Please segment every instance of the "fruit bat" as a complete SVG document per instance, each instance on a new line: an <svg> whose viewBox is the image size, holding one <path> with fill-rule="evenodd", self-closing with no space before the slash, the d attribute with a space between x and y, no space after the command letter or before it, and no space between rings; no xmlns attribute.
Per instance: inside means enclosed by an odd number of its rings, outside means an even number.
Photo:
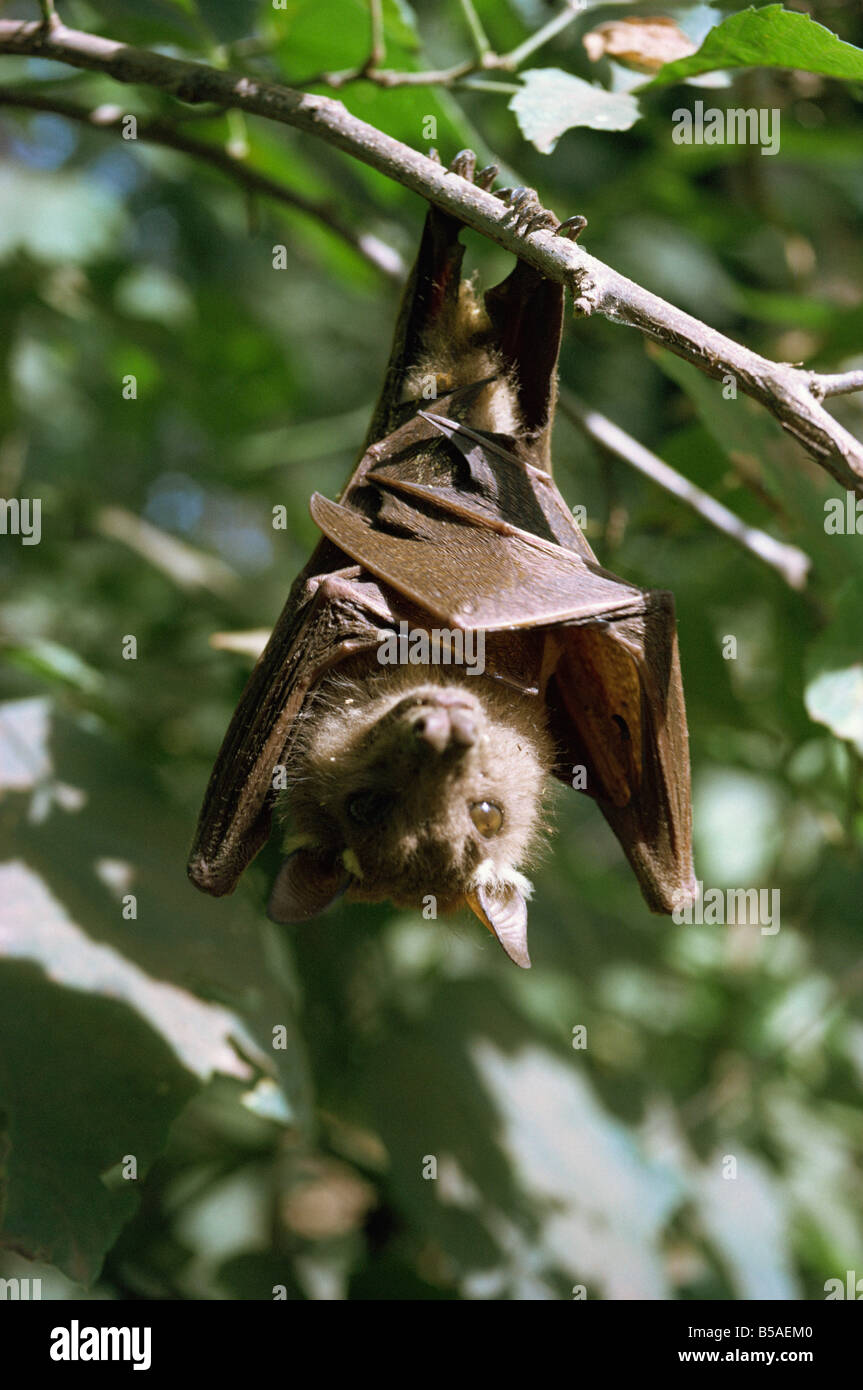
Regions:
<svg viewBox="0 0 863 1390"><path fill-rule="evenodd" d="M323 536L300 576L240 699L210 779L188 868L194 884L213 895L227 894L270 835L274 810L290 831L268 909L277 922L309 921L339 896L449 911L468 904L518 965L529 966L526 926L530 884L524 873L545 833L544 796L550 775L592 795L622 846L652 911L669 912L693 894L688 742L672 594L641 589L602 568L551 478L551 439L564 290L520 259L504 281L481 297L463 276L459 221L432 206L401 308L385 380L358 463L337 501L313 494L309 509ZM527 189L504 195L519 225L578 234L583 217L559 225ZM450 167L473 179L474 161L467 151ZM475 176L487 188L495 170Z"/></svg>

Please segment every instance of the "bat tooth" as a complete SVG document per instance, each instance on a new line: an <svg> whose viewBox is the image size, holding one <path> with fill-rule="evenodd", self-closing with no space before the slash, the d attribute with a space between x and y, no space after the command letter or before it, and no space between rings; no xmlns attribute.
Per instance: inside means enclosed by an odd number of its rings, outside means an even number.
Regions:
<svg viewBox="0 0 863 1390"><path fill-rule="evenodd" d="M515 910L510 912L498 913L493 925L494 934L506 954L515 964L524 969L529 969L531 965L527 941L527 920L526 911Z"/></svg>
<svg viewBox="0 0 863 1390"><path fill-rule="evenodd" d="M514 885L492 885L480 883L465 895L467 903L483 923L494 935L509 958L521 968L527 969L531 966L527 942L527 905L523 893Z"/></svg>

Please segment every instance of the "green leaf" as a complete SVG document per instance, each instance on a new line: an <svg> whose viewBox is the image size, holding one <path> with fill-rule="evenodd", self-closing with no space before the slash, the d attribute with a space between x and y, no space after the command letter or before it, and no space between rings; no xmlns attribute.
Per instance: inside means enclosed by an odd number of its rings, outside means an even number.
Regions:
<svg viewBox="0 0 863 1390"><path fill-rule="evenodd" d="M849 80L863 80L863 50L843 41L805 14L789 12L780 5L772 5L757 10L751 8L730 17L710 31L698 52L691 56L665 65L647 86L668 85L702 73L742 67L772 67L796 69Z"/></svg>
<svg viewBox="0 0 863 1390"><path fill-rule="evenodd" d="M123 42L143 45L174 44L187 48L201 48L202 28L195 0L149 0L148 4L142 5L136 0L88 0L88 7L102 18L106 31L112 38ZM79 21L82 28L95 28L92 13ZM68 24L75 25L75 18L63 16Z"/></svg>
<svg viewBox="0 0 863 1390"><path fill-rule="evenodd" d="M29 962L7 961L0 966L0 1103L6 1122L3 1161L3 1219L0 1243L37 1258L49 1260L75 1281L88 1285L98 1275L104 1256L137 1206L136 1182L130 1179L111 1191L102 1179L129 1155L135 1156L139 1181L164 1145L172 1121L197 1087L195 1082L162 1039L134 1012L119 1002L61 988Z"/></svg>
<svg viewBox="0 0 863 1390"><path fill-rule="evenodd" d="M805 692L805 705L811 719L826 726L839 738L852 743L863 754L863 663L860 659L858 586L852 581L844 586L838 601L833 621L810 648L806 665L810 676Z"/></svg>
<svg viewBox="0 0 863 1390"><path fill-rule="evenodd" d="M245 1252L231 1257L222 1264L218 1272L218 1282L232 1299L257 1300L268 1297L275 1299L272 1289L284 1285L286 1301L305 1300L305 1295L297 1280L290 1261L285 1255L268 1252Z"/></svg>
<svg viewBox="0 0 863 1390"><path fill-rule="evenodd" d="M508 108L514 112L523 135L542 153L552 153L561 135L571 128L585 126L599 130L627 130L640 118L641 113L636 99L628 93L613 93L557 68L529 69L521 74L524 87L511 98Z"/></svg>
<svg viewBox="0 0 863 1390"><path fill-rule="evenodd" d="M102 690L105 683L101 673L93 669L74 652L59 643L43 639L39 639L5 649L4 656L9 664L39 676L52 685L66 686L86 694L96 694Z"/></svg>
<svg viewBox="0 0 863 1390"><path fill-rule="evenodd" d="M255 34L255 22L257 13L260 7L256 0L199 0L197 8L202 18L219 42L226 43Z"/></svg>
<svg viewBox="0 0 863 1390"><path fill-rule="evenodd" d="M808 713L814 721L826 725L839 738L852 742L863 755L863 664L859 662L843 670L827 672L816 678L807 686L805 700Z"/></svg>
<svg viewBox="0 0 863 1390"><path fill-rule="evenodd" d="M270 1052L272 1020L282 1022L280 984L258 943L256 908L242 892L223 906L190 889L183 866L192 827L165 796L150 768L121 751L99 728L82 728L50 712L47 702L28 700L0 704L0 789L11 792L3 851L12 862L0 865L0 902L7 909L0 933L3 954L34 959L63 984L124 1000L147 1020L189 1071L206 1078L216 1071L249 1080L253 1062L279 1070L289 1108L298 1113L309 1102L304 1057L292 1032L287 1049ZM122 898L134 893L136 917L125 916Z"/></svg>

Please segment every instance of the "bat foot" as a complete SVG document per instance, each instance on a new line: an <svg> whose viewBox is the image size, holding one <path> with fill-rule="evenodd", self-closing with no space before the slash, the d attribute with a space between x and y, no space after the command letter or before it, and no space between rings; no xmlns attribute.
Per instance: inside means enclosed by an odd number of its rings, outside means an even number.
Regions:
<svg viewBox="0 0 863 1390"><path fill-rule="evenodd" d="M528 187L500 190L496 195L507 204L511 214L510 224L513 230L522 235L527 235L540 230L557 230L560 224L555 214L542 207L536 191Z"/></svg>

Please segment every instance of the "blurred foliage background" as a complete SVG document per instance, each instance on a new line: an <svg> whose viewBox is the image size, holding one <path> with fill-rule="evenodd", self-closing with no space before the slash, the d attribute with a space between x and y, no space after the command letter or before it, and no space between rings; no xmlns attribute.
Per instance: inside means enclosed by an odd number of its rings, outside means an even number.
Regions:
<svg viewBox="0 0 863 1390"><path fill-rule="evenodd" d="M174 150L0 102L0 495L42 499L41 544L1 536L0 1082L5 1246L0 1275L41 1275L45 1297L267 1299L279 1285L290 1299L554 1299L583 1285L590 1298L820 1298L827 1279L863 1270L861 854L861 539L825 532L825 500L843 494L759 408L605 320L567 321L561 380L745 519L808 552L813 570L802 593L560 419L554 444L558 481L604 563L631 581L675 591L693 756L697 876L707 885L780 889L782 929L678 925L649 915L615 841L590 800L560 791L553 848L535 876L531 973L517 971L475 922L429 922L391 909L341 905L308 929L276 929L263 914L279 847L270 845L229 900L206 900L186 882L184 865L206 779L251 660L210 644L211 635L271 625L316 537L306 504L314 487L333 496L350 470L385 364L400 288L425 216L421 199L323 145L265 122L209 115L54 63L0 57L0 88L169 120L326 208L347 236L306 212L246 193L218 171ZM624 131L571 128L548 155L525 140L507 103L519 77L490 73L507 91L344 85L348 109L418 149L434 143L446 161L467 144L502 166L502 181L532 184L560 217L585 213L589 251L764 355L834 371L863 364L861 86L798 69L736 70L719 86L658 88L640 95L641 118ZM369 11L360 0L64 0L65 23L293 84L365 61ZM386 0L387 67L443 67L473 52L461 4ZM694 102L779 109L782 149L673 144L671 112ZM634 74L586 57L580 35L603 20L664 7L594 5L529 59L623 92ZM542 0L476 0L494 49L509 52L556 12ZM797 4L851 45L863 43L859 5ZM507 271L507 256L468 233L469 258L487 285ZM699 38L728 12L682 5L664 11ZM830 407L859 436L863 398L847 396ZM33 18L35 5L7 4L2 18ZM350 241L375 237L377 265ZM271 526L277 505L288 508L288 530Z"/></svg>

